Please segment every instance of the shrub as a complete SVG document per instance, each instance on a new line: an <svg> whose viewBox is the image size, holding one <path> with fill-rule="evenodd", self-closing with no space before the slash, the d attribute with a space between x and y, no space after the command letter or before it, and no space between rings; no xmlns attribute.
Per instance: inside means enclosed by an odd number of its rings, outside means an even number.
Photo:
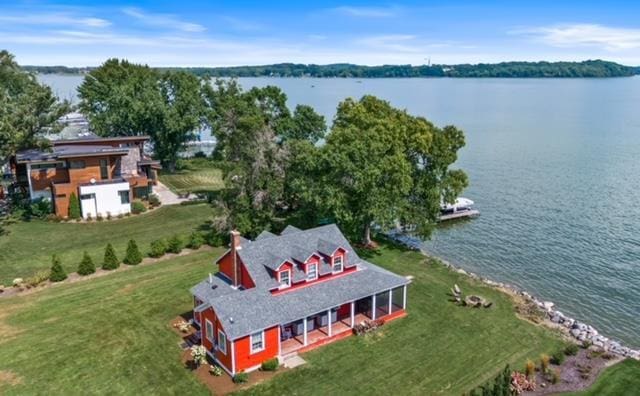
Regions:
<svg viewBox="0 0 640 396"><path fill-rule="evenodd" d="M107 220L111 220L112 218L111 212L107 212L106 218Z"/></svg>
<svg viewBox="0 0 640 396"><path fill-rule="evenodd" d="M248 374L245 372L239 372L232 379L234 383L244 383L248 382Z"/></svg>
<svg viewBox="0 0 640 396"><path fill-rule="evenodd" d="M104 220L103 216L101 215L103 214L98 213L96 216L96 220L100 222Z"/></svg>
<svg viewBox="0 0 640 396"><path fill-rule="evenodd" d="M207 234L205 239L207 244L213 247L220 247L225 245L229 243L229 235L225 233L222 233L216 230L212 230L211 232Z"/></svg>
<svg viewBox="0 0 640 396"><path fill-rule="evenodd" d="M589 340L584 340L581 345L581 346L583 349L587 349L591 347L592 346L592 342Z"/></svg>
<svg viewBox="0 0 640 396"><path fill-rule="evenodd" d="M279 362L277 358L273 358L262 362L261 366L261 370L266 371L275 371L277 370L279 366Z"/></svg>
<svg viewBox="0 0 640 396"><path fill-rule="evenodd" d="M85 276L90 274L95 273L96 269L92 259L86 251L83 254L83 258L79 264L77 272L80 275Z"/></svg>
<svg viewBox="0 0 640 396"><path fill-rule="evenodd" d="M79 219L81 216L80 202L75 192L72 192L70 196L68 212L69 218L74 219Z"/></svg>
<svg viewBox="0 0 640 396"><path fill-rule="evenodd" d="M565 355L570 356L574 356L578 353L579 347L575 344L572 343L567 346L564 351Z"/></svg>
<svg viewBox="0 0 640 396"><path fill-rule="evenodd" d="M206 363L206 349L204 346L200 345L193 345L190 350L191 356L193 359L197 367L198 366Z"/></svg>
<svg viewBox="0 0 640 396"><path fill-rule="evenodd" d="M169 240L167 244L167 252L172 253L180 253L183 247L183 243L181 238L177 235L173 235Z"/></svg>
<svg viewBox="0 0 640 396"><path fill-rule="evenodd" d="M204 239L201 233L197 232L193 232L190 236L187 245L188 248L193 249L199 249L204 243Z"/></svg>
<svg viewBox="0 0 640 396"><path fill-rule="evenodd" d="M23 278L15 278L14 280L13 278L12 284L14 287L18 287L22 284L24 283L24 282Z"/></svg>
<svg viewBox="0 0 640 396"><path fill-rule="evenodd" d="M151 194L148 199L149 204L153 207L156 207L161 205L161 203L159 197L155 194Z"/></svg>
<svg viewBox="0 0 640 396"><path fill-rule="evenodd" d="M558 369L554 369L556 370L553 370L551 378L551 383L554 384L558 383L560 381L561 375L560 370Z"/></svg>
<svg viewBox="0 0 640 396"><path fill-rule="evenodd" d="M152 257L157 258L162 256L165 254L167 250L167 246L164 240L160 239L161 240L155 240L151 242L149 256Z"/></svg>
<svg viewBox="0 0 640 396"><path fill-rule="evenodd" d="M547 373L549 367L550 359L549 355L545 354L541 354L540 359L540 369L543 374L546 373Z"/></svg>
<svg viewBox="0 0 640 396"><path fill-rule="evenodd" d="M28 287L34 287L47 280L50 278L50 271L46 270L42 270L37 272L33 275L30 277L25 279L25 282Z"/></svg>
<svg viewBox="0 0 640 396"><path fill-rule="evenodd" d="M561 365L564 363L565 359L565 353L562 351L557 351L552 355L551 362L556 365Z"/></svg>
<svg viewBox="0 0 640 396"><path fill-rule="evenodd" d="M91 213L88 213L86 217L87 222L88 221L92 221L93 220L92 217Z"/></svg>
<svg viewBox="0 0 640 396"><path fill-rule="evenodd" d="M51 272L49 278L52 282L59 282L64 280L68 277L66 273L62 267L60 260L57 255L54 254L52 257L52 263Z"/></svg>
<svg viewBox="0 0 640 396"><path fill-rule="evenodd" d="M133 240L129 240L127 248L125 257L123 260L123 262L129 265L135 265L139 264L142 260L142 255L135 241Z"/></svg>
<svg viewBox="0 0 640 396"><path fill-rule="evenodd" d="M525 368L525 374L527 378L531 377L535 372L535 363L531 360L527 360Z"/></svg>
<svg viewBox="0 0 640 396"><path fill-rule="evenodd" d="M117 257L113 247L110 243L105 247L104 261L103 259L102 269L107 270L113 270L119 268L120 262Z"/></svg>
<svg viewBox="0 0 640 396"><path fill-rule="evenodd" d="M223 371L221 367L217 365L210 365L209 372L211 375L216 376L221 376L223 373Z"/></svg>
<svg viewBox="0 0 640 396"><path fill-rule="evenodd" d="M131 205L131 212L135 214L139 214L141 213L146 212L147 209L144 204L140 201L134 201Z"/></svg>

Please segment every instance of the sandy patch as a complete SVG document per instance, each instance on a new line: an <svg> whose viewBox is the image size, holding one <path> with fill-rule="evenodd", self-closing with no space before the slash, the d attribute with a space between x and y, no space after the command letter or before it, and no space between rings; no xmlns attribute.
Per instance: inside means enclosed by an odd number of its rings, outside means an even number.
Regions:
<svg viewBox="0 0 640 396"><path fill-rule="evenodd" d="M23 381L23 379L19 376L11 371L5 370L0 370L0 384L8 384L12 386L20 385Z"/></svg>

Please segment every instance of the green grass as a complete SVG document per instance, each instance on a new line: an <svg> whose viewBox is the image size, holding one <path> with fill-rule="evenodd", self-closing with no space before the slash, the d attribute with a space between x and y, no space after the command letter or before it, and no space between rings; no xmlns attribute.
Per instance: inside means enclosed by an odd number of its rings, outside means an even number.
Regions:
<svg viewBox="0 0 640 396"><path fill-rule="evenodd" d="M7 227L8 235L0 235L0 284L8 285L15 277L27 277L39 270L51 268L51 255L55 253L59 255L66 270L70 272L75 272L85 249L91 255L97 266L101 263L106 243L112 243L120 259L124 257L126 246L129 239L135 239L143 254L149 249L150 242L155 239L169 237L175 234L187 235L197 228L202 227L211 216L212 208L204 203L199 205L173 206L162 207L152 212L117 220L83 224L79 223L59 223L37 220L27 222L20 221Z"/></svg>
<svg viewBox="0 0 640 396"><path fill-rule="evenodd" d="M569 394L564 395L587 396L637 396L640 392L640 361L627 359L608 368L603 372L592 386L586 391Z"/></svg>
<svg viewBox="0 0 640 396"><path fill-rule="evenodd" d="M160 181L173 191L177 193L192 192L207 192L221 190L224 186L221 170L217 168L210 160L203 159L182 160L181 165L182 168L174 173L160 173Z"/></svg>
<svg viewBox="0 0 640 396"><path fill-rule="evenodd" d="M202 252L79 283L62 285L30 295L0 299L0 369L15 375L19 383L15 385L0 384L0 394L204 394L208 393L179 362L178 337L169 329L168 321L192 307L188 289L212 271L212 261L222 250ZM510 298L426 260L421 254L385 247L371 260L404 275L416 276L408 292L408 317L384 325L377 337L352 337L302 355L309 363L298 369L278 375L273 380L246 391L252 394L427 394L459 395L489 380L509 362L514 367L521 367L527 358L536 358L543 352L552 353L563 343L547 330L515 318ZM478 293L495 302L490 310L458 307L448 301L447 291L457 282L465 293Z"/></svg>

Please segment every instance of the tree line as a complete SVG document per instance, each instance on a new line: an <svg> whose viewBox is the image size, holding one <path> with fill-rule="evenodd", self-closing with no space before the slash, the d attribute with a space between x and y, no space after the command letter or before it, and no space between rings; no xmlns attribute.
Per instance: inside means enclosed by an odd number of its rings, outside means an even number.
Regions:
<svg viewBox="0 0 640 396"><path fill-rule="evenodd" d="M589 60L580 62L504 62L492 64L481 63L477 64L435 65L391 65L369 66L350 64L330 64L326 65L283 63L279 64L255 66L174 68L160 70L178 70L187 71L199 76L224 77L308 77L331 78L401 78L424 77L481 78L487 77L496 78L591 78L632 76L640 73L640 67L625 66L614 62L599 60ZM38 73L86 73L96 68L89 67L78 68L59 66L24 66L27 70Z"/></svg>
<svg viewBox="0 0 640 396"><path fill-rule="evenodd" d="M438 217L441 201L451 202L468 184L466 173L451 168L465 142L463 132L454 126L438 127L427 120L393 107L389 102L367 95L359 99L347 98L338 105L336 115L330 128L323 117L310 106L298 105L290 110L285 92L274 86L244 90L236 80L201 77L183 70L160 70L116 59L110 59L86 75L79 89L80 109L87 117L94 132L104 136L151 135L155 155L169 173L175 169L178 154L194 136L194 131L201 127L209 127L217 142L213 156L222 171L226 187L215 201L217 209L213 225L218 230L236 229L248 236L255 236L264 230L278 231L290 222L304 227L336 221L347 235L366 244L371 243L371 230L374 225L389 229L398 222L414 224L417 234L428 238ZM25 140L13 148L26 147L31 143ZM20 132L12 136L20 141L25 134ZM38 118L43 112L35 112L32 118ZM53 117L48 124L55 124Z"/></svg>

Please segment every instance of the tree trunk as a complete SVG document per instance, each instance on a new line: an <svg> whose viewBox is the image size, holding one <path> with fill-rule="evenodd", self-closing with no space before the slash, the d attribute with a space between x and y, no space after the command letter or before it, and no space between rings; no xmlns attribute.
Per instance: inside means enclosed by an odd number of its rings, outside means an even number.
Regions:
<svg viewBox="0 0 640 396"><path fill-rule="evenodd" d="M363 243L366 248L372 244L371 237L371 223L367 221L364 227Z"/></svg>

